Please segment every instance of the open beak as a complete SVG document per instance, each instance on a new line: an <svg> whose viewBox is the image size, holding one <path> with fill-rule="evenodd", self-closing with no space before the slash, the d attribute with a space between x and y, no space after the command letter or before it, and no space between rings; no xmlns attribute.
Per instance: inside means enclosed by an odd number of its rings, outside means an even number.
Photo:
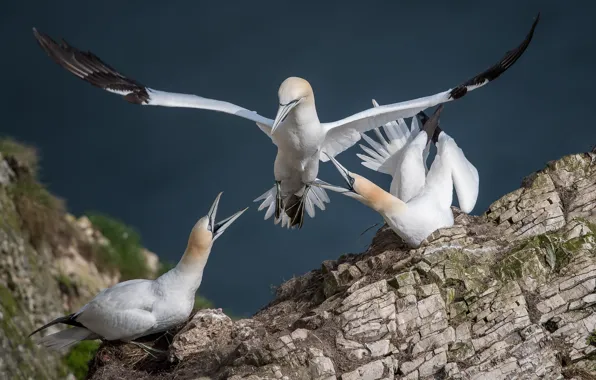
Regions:
<svg viewBox="0 0 596 380"><path fill-rule="evenodd" d="M212 241L215 241L218 237L222 235L225 230L243 213L248 209L248 207L219 222L215 222L216 215L218 206L222 192L220 192L216 198L209 211L208 215L209 223L209 227L213 235Z"/></svg>
<svg viewBox="0 0 596 380"><path fill-rule="evenodd" d="M280 105L271 129L271 133L272 135L279 126L285 119L291 110L299 103L300 99L299 99L292 101L285 105Z"/></svg>
<svg viewBox="0 0 596 380"><path fill-rule="evenodd" d="M332 185L320 180L315 181L315 185L319 187L343 194L351 197L358 196L353 187L355 179L348 170L339 163L335 158L330 156L325 152L323 152L335 166L342 176L348 187L343 187Z"/></svg>

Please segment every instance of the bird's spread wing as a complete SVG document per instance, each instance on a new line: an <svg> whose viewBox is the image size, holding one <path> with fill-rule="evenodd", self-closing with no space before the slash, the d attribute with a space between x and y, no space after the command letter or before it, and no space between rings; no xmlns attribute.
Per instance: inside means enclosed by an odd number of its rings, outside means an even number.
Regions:
<svg viewBox="0 0 596 380"><path fill-rule="evenodd" d="M500 76L521 57L531 42L533 34L540 17L539 13L529 32L521 44L514 49L507 52L499 62L481 73L454 88L432 95L412 100L372 108L358 113L338 121L322 124L326 131L326 136L322 151L328 155L334 156L349 148L361 138L361 133L374 129L391 121L415 116L418 112L433 106L461 98L468 92L481 87ZM321 154L321 160L325 163L328 159L325 154Z"/></svg>
<svg viewBox="0 0 596 380"><path fill-rule="evenodd" d="M269 137L273 120L264 117L252 111L228 102L202 97L195 95L168 92L151 89L133 79L123 75L111 67L91 52L84 52L70 45L64 40L59 44L47 35L38 31L34 27L33 32L39 44L52 59L71 73L97 87L122 96L128 101L135 104L203 109L217 111L235 115L254 121Z"/></svg>
<svg viewBox="0 0 596 380"><path fill-rule="evenodd" d="M452 138L442 131L439 136L437 144L437 149L441 151L441 159L450 167L451 175L456 192L460 209L466 213L470 213L473 209L477 200L479 189L479 175L477 169L468 161L463 152Z"/></svg>
<svg viewBox="0 0 596 380"><path fill-rule="evenodd" d="M371 147L360 144L361 149L367 154L356 153L358 157L363 160L361 164L369 169L394 176L397 168L399 159L407 145L411 143L418 134L420 130L418 121L415 116L412 120L410 130L403 118L387 123L383 127L386 137L381 133L381 128L377 128L373 129L378 141L375 140L363 133L362 137ZM427 145L424 151L423 161L425 162L428 155L430 145ZM374 108L379 106L377 102L373 100Z"/></svg>

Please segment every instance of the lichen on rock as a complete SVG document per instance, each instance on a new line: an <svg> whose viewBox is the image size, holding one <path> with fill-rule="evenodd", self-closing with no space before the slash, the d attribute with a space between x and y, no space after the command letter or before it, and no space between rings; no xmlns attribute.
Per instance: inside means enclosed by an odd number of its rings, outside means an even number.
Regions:
<svg viewBox="0 0 596 380"><path fill-rule="evenodd" d="M434 231L418 249L409 249L386 225L380 228L366 251L323 262L321 267L278 286L275 299L250 319L232 320L220 310L208 309L195 312L188 321L166 333L144 339L165 353L149 353L132 344L102 343L92 361L89 379L170 379L291 380L482 379L591 379L596 377L596 204L596 153L565 156L524 179L522 187L495 201L482 216L469 216L454 208L455 226ZM20 151L17 144L0 144L0 203L0 351L0 373L8 378L65 378L69 371L62 357L35 346L26 335L36 325L77 308L99 290L120 280L119 273L106 270L95 262L96 248L111 244L87 219L56 212L58 229L37 228L34 237L23 219L28 209L20 208L16 198L12 187L24 177L32 181L38 166L30 151ZM155 256L142 250L148 268L156 275L160 267Z"/></svg>
<svg viewBox="0 0 596 380"><path fill-rule="evenodd" d="M596 169L594 152L568 156L548 164L546 168L524 179L523 187L498 199L482 216L468 216L454 209L456 225L434 232L418 249L410 249L386 226L380 228L368 249L360 254L345 255L336 260L328 260L318 269L279 285L275 299L250 319L231 321L218 310L205 310L194 316L178 333L175 329L167 357L161 366L130 364L121 346L103 345L91 379L115 377L153 379L317 379L321 380L394 379L587 379L596 377L594 333L596 329Z"/></svg>

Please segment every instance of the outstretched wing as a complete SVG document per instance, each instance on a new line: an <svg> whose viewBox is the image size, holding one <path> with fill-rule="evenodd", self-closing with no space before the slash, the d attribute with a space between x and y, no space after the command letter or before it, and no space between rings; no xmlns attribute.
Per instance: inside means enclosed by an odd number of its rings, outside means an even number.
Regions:
<svg viewBox="0 0 596 380"><path fill-rule="evenodd" d="M34 35L42 49L57 63L76 76L97 87L122 96L129 102L134 104L173 107L192 108L210 110L236 115L255 122L270 137L273 121L254 112L229 102L221 101L190 94L175 93L156 90L152 89L129 77L123 75L104 62L92 52L83 52L64 41L60 44L47 35L33 28Z"/></svg>
<svg viewBox="0 0 596 380"><path fill-rule="evenodd" d="M360 144L361 149L367 154L357 153L356 156L363 160L361 164L369 169L394 176L399 163L399 158L406 147L410 144L420 131L418 120L415 116L412 120L410 130L403 118L389 122L382 127L386 137L381 133L381 128L377 128L373 129L378 141L375 140L363 133L362 137L371 147ZM423 160L425 167L425 174L428 170L425 163L429 153L430 143L425 148L423 154ZM373 103L374 107L379 107L378 103L373 98Z"/></svg>
<svg viewBox="0 0 596 380"><path fill-rule="evenodd" d="M500 76L516 62L523 54L529 45L540 17L538 14L529 32L521 44L514 49L507 52L499 62L488 69L468 80L456 87L436 94L416 99L372 108L358 113L338 121L322 124L326 131L326 137L322 150L321 159L324 163L328 160L327 155L334 156L344 151L360 140L361 134L385 124L391 121L415 116L419 112L427 108L461 98L468 92L481 87Z"/></svg>

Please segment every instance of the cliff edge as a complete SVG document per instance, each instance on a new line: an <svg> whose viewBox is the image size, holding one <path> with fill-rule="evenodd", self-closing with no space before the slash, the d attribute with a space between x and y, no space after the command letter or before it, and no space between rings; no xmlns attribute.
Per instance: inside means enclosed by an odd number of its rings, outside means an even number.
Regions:
<svg viewBox="0 0 596 380"><path fill-rule="evenodd" d="M138 246L138 241L134 240L134 231L116 221L101 215L77 218L66 212L63 201L48 192L37 178L38 158L34 149L9 139L0 138L0 379L63 379L84 378L87 368L88 355L97 347L98 343L88 342L84 343L81 350L60 354L48 351L35 345L28 335L34 329L59 316L75 311L102 289L130 276L140 275L149 277L157 275L160 265L156 255ZM113 235L111 241L91 222L90 218L103 227L106 234ZM48 333L56 332L60 327L52 327ZM121 256L122 248L126 248L127 256ZM123 231L131 236L117 236Z"/></svg>
<svg viewBox="0 0 596 380"><path fill-rule="evenodd" d="M290 280L278 287L275 299L252 318L233 321L219 310L201 310L190 318L189 322L154 341L154 347L166 350L164 354L150 354L128 344L103 344L94 358L89 379L220 379L347 380L368 379L595 379L596 323L596 153L585 153L566 156L524 179L522 187L498 199L482 216L469 216L454 210L457 222L453 227L435 231L419 249L408 249L387 226L380 228L366 252L342 256L338 260L323 262L321 268Z"/></svg>

